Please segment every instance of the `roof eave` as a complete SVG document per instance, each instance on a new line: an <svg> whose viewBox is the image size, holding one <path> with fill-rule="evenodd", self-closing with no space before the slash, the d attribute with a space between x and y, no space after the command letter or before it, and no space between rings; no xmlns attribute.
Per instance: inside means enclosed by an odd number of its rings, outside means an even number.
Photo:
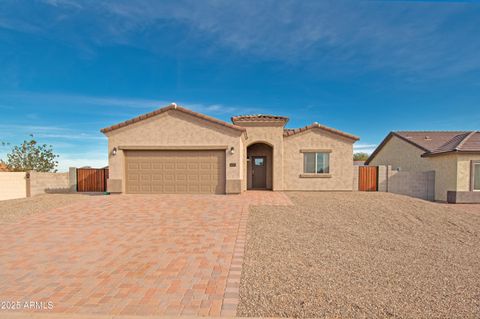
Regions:
<svg viewBox="0 0 480 319"><path fill-rule="evenodd" d="M448 150L450 151L436 152L427 152L421 155L421 157L433 157L442 155L446 155L455 153L460 154L480 154L480 150Z"/></svg>

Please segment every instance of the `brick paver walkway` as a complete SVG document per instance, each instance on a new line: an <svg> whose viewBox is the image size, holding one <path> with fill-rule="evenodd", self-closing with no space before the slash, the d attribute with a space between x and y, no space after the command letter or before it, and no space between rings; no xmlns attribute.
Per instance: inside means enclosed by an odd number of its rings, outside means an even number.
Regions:
<svg viewBox="0 0 480 319"><path fill-rule="evenodd" d="M0 224L0 301L20 301L20 311L75 313L84 314L233 316L236 312L249 205L290 205L290 201L285 194L273 192L248 192L241 195L131 195L94 197L90 200L46 212L28 216L12 224ZM53 309L33 310L41 304L25 306L25 301L53 302Z"/></svg>

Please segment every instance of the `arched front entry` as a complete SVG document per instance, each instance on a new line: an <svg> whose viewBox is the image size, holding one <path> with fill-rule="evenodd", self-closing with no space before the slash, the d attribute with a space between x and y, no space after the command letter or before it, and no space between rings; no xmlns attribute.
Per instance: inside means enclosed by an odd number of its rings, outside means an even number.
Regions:
<svg viewBox="0 0 480 319"><path fill-rule="evenodd" d="M273 147L265 143L260 142L252 144L247 147L247 189L267 189L271 190L273 187Z"/></svg>

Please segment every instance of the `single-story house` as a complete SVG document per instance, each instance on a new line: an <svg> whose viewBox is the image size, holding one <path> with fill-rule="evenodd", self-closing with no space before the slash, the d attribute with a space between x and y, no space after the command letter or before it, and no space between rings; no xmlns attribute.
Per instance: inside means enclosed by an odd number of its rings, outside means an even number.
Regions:
<svg viewBox="0 0 480 319"><path fill-rule="evenodd" d="M367 160L365 165L391 165L393 169L405 171L435 171L435 200L454 202L475 202L480 203L480 132L476 131L397 131L389 133Z"/></svg>
<svg viewBox="0 0 480 319"><path fill-rule="evenodd" d="M351 191L353 187L353 170L352 159L354 142L358 140L356 136L315 123L302 128L292 129L285 128L288 118L283 116L265 115L233 116L230 123L172 104L168 106L101 130L108 138L109 177L107 184L108 191L114 193L204 193L237 194L248 189L287 190L328 190Z"/></svg>

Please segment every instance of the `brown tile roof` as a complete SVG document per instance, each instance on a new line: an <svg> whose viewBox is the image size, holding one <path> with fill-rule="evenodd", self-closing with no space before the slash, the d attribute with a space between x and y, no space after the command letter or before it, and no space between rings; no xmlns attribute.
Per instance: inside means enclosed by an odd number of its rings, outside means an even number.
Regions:
<svg viewBox="0 0 480 319"><path fill-rule="evenodd" d="M470 132L466 132L455 136L450 140L446 143L435 149L422 155L423 156L431 156L439 154L454 152L480 152L480 132L476 131L472 131Z"/></svg>
<svg viewBox="0 0 480 319"><path fill-rule="evenodd" d="M199 113L190 110L176 105L174 102L173 104L139 116L112 126L101 129L101 133L106 133L141 121L152 117L166 112L172 110L179 111L196 117L204 120L230 128L235 130L242 131L246 131L246 129L242 127L222 121L212 117Z"/></svg>
<svg viewBox="0 0 480 319"><path fill-rule="evenodd" d="M432 156L442 154L454 152L480 152L480 132L476 131L397 131L395 132L390 132L387 136L370 156L366 162L367 166L370 162L389 140L394 136L399 138L419 148L425 152L422 157Z"/></svg>
<svg viewBox="0 0 480 319"><path fill-rule="evenodd" d="M339 130L315 123L312 124L301 128L289 129L284 129L284 136L287 137L293 135L313 129L317 128L336 134L355 140L359 140L359 137L349 134Z"/></svg>
<svg viewBox="0 0 480 319"><path fill-rule="evenodd" d="M249 122L253 121L258 122L267 122L282 121L286 123L288 122L289 118L284 116L280 116L265 114L255 114L251 115L244 115L234 116L230 118L233 123L238 122Z"/></svg>
<svg viewBox="0 0 480 319"><path fill-rule="evenodd" d="M463 135L467 134L470 132L462 131L397 131L392 133L396 136L407 141L416 146L426 151L427 152L431 152L435 150L440 148L448 143L454 143L455 140L464 137Z"/></svg>

